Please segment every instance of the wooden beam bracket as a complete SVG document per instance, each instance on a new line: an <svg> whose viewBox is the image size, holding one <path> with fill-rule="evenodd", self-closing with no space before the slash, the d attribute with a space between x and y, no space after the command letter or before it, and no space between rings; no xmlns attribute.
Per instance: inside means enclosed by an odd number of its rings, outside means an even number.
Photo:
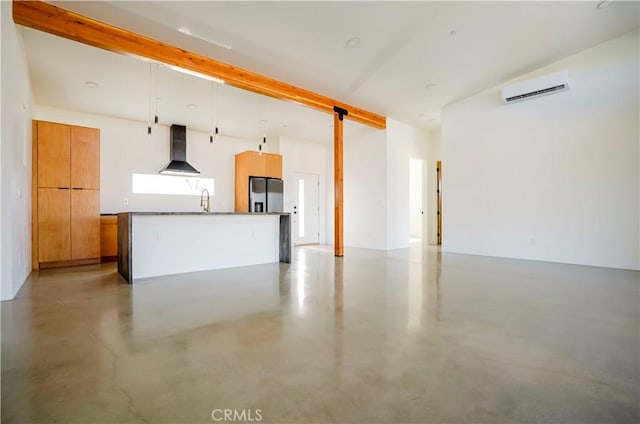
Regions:
<svg viewBox="0 0 640 424"><path fill-rule="evenodd" d="M344 116L348 116L348 110L341 108L337 106L334 106L333 109L334 112L338 114L338 119L343 122L343 118Z"/></svg>

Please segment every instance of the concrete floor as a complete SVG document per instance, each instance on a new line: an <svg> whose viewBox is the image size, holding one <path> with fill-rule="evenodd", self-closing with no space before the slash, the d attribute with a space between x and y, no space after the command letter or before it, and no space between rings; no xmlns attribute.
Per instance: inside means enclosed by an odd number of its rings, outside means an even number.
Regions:
<svg viewBox="0 0 640 424"><path fill-rule="evenodd" d="M571 423L636 423L640 421L639 272L440 253L436 248L413 245L410 249L386 252L347 248L344 259L336 261L329 246L295 248L292 265L272 264L148 279L129 287L118 277L113 264L33 273L16 300L2 303L2 423L121 423L212 423L212 410L236 410L228 418L277 423L507 423L520 422ZM224 419L224 411L215 411L213 418Z"/></svg>

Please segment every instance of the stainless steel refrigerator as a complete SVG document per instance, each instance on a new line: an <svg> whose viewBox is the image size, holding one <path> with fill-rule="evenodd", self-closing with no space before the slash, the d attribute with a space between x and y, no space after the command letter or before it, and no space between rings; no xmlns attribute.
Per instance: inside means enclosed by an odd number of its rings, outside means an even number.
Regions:
<svg viewBox="0 0 640 424"><path fill-rule="evenodd" d="M249 177L249 212L283 212L283 182L281 179L258 177Z"/></svg>

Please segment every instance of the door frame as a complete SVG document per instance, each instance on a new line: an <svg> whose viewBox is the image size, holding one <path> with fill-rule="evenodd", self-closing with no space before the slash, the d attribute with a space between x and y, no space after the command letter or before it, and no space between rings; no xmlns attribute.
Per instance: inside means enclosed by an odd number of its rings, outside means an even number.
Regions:
<svg viewBox="0 0 640 424"><path fill-rule="evenodd" d="M437 161L437 244L440 245L442 244L442 165L441 161Z"/></svg>
<svg viewBox="0 0 640 424"><path fill-rule="evenodd" d="M293 203L295 209L293 214L297 216L294 219L294 224L291 229L294 233L292 236L292 244L295 246L320 244L320 175L315 173L309 172L296 171L293 173L295 188L294 187L295 199ZM299 176L314 176L317 180L317 218L317 225L316 223L317 230L316 241L312 241L299 243L296 243L299 218L297 217L298 213L297 208L299 201L299 185L298 187Z"/></svg>

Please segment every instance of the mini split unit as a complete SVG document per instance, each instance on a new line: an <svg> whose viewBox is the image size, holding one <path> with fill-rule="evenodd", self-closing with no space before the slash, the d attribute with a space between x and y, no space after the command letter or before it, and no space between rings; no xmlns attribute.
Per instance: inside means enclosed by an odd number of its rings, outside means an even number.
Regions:
<svg viewBox="0 0 640 424"><path fill-rule="evenodd" d="M559 72L545 75L532 79L505 86L502 90L501 94L503 102L507 104L530 99L567 90L569 89L569 74L567 70Z"/></svg>

